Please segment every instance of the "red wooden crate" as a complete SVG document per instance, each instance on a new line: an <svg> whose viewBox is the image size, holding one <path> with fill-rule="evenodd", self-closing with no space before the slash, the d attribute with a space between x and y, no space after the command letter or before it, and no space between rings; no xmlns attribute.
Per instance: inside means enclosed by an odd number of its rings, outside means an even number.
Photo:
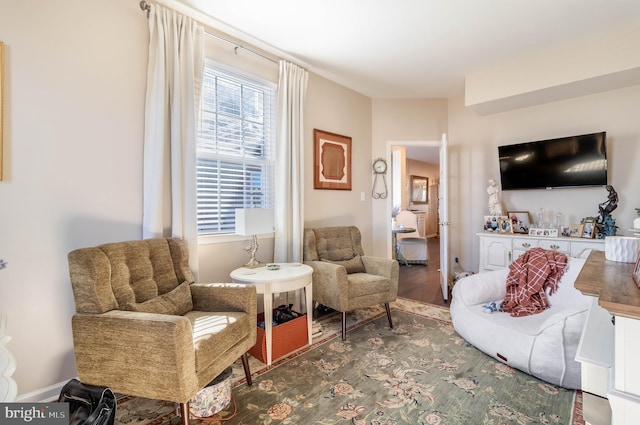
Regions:
<svg viewBox="0 0 640 425"><path fill-rule="evenodd" d="M308 329L307 324L307 315L305 314L299 317L273 327L272 330L272 361L292 352L297 349L302 347L307 344L308 339L307 334ZM256 343L249 351L250 354L264 363L267 364L266 337L266 331L262 328L257 326L257 334ZM258 313L258 322L264 321L264 313Z"/></svg>

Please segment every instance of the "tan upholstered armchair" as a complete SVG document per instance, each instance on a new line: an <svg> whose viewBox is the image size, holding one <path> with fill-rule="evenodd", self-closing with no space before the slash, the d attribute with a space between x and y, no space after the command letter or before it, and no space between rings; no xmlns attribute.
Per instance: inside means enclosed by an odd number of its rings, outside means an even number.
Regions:
<svg viewBox="0 0 640 425"><path fill-rule="evenodd" d="M251 386L251 377L246 353L256 342L256 287L233 284L196 284L188 265L188 250L184 241L173 238L160 238L108 244L73 251L68 255L70 274L76 308L72 321L75 359L80 380L86 384L106 386L119 393L179 403L183 424L189 423L189 400L236 360L241 357L247 381Z"/></svg>
<svg viewBox="0 0 640 425"><path fill-rule="evenodd" d="M346 313L352 310L381 304L385 306L390 327L393 328L389 304L397 298L399 268L396 260L366 256L361 246L361 234L358 228L353 226L313 228L304 230L304 249L303 254L304 262L313 268L313 300L332 309L342 312L342 339L346 341Z"/></svg>

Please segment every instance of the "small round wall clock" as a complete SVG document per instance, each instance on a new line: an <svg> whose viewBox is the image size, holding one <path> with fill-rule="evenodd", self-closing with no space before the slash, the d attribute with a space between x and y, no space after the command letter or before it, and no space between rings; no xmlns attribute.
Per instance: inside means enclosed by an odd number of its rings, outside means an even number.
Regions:
<svg viewBox="0 0 640 425"><path fill-rule="evenodd" d="M373 169L374 173L378 174L382 174L386 173L387 169L387 164L385 160L381 158L379 158L373 161Z"/></svg>
<svg viewBox="0 0 640 425"><path fill-rule="evenodd" d="M372 188L372 199L384 199L388 196L388 191L386 182L387 162L382 158L378 158L373 161L374 182ZM378 181L378 176L382 174L382 181L384 189L382 192L377 192L375 187L379 184Z"/></svg>

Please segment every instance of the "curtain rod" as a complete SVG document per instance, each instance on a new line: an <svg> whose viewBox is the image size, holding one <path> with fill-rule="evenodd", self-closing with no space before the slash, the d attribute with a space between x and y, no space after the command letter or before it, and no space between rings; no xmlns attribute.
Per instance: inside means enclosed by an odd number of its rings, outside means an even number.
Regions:
<svg viewBox="0 0 640 425"><path fill-rule="evenodd" d="M205 31L205 34L218 39L234 46L234 52L237 54L238 49L242 49L260 57L273 63L278 65L278 61L244 46L236 43L219 35L215 34ZM149 19L151 7L145 0L141 0L139 4L142 11L146 11L147 17Z"/></svg>

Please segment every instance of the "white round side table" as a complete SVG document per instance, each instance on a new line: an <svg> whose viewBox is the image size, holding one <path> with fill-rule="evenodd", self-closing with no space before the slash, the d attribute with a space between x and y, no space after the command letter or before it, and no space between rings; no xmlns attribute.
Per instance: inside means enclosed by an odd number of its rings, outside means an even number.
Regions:
<svg viewBox="0 0 640 425"><path fill-rule="evenodd" d="M258 294L263 294L263 303L265 322L265 331L267 355L267 366L272 364L272 337L273 295L275 294L303 289L305 293L305 307L307 315L308 335L308 344L312 344L312 323L313 319L312 298L312 277L313 269L308 265L297 263L276 263L281 267L277 270L270 270L266 267L250 268L239 268L231 272L230 276L234 282L254 285Z"/></svg>

